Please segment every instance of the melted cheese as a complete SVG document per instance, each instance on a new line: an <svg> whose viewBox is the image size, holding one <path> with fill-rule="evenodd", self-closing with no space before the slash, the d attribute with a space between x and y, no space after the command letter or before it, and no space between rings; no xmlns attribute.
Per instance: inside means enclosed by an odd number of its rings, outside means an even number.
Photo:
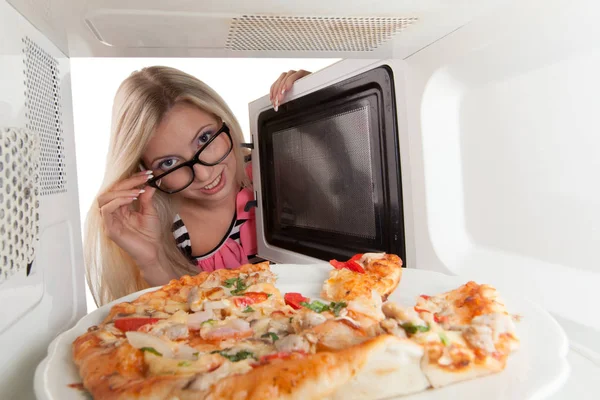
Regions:
<svg viewBox="0 0 600 400"><path fill-rule="evenodd" d="M347 309L354 312L365 315L376 320L382 320L386 318L382 311L382 302L381 297L378 293L373 290L371 293L371 298L362 297L352 300L348 302Z"/></svg>

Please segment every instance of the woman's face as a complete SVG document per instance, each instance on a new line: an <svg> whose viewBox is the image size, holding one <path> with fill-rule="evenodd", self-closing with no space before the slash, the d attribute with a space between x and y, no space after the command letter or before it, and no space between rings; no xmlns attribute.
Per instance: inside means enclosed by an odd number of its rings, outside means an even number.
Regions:
<svg viewBox="0 0 600 400"><path fill-rule="evenodd" d="M195 154L214 134L218 132L222 125L214 116L189 103L182 102L175 105L164 117L150 141L144 153L143 158L144 165L153 171L155 177L165 173L182 163L191 159ZM170 190L176 190L190 182L192 182L187 188L175 194L184 198L204 202L217 202L226 198L236 189L236 159L232 150L227 157L217 165L208 167L200 164L195 164L193 168L195 177L192 181L191 168L185 167L173 172L160 181L160 187ZM231 145L226 134L222 133L201 153L200 159L209 163L217 161L224 155Z"/></svg>

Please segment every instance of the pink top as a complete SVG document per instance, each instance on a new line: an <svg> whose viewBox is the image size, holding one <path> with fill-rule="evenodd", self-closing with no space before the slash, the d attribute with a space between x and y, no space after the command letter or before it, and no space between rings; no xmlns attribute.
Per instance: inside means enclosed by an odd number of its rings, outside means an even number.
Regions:
<svg viewBox="0 0 600 400"><path fill-rule="evenodd" d="M247 188L242 188L238 193L236 200L236 210L228 232L223 239L212 251L200 256L191 255L191 244L189 234L180 216L176 215L173 226L173 234L178 246L190 259L196 262L200 271L213 271L219 269L236 269L244 264L259 261L256 257L257 248L256 239L255 209L251 206L245 207L248 203L254 200L253 191ZM250 162L246 166L246 173L251 177L253 171Z"/></svg>

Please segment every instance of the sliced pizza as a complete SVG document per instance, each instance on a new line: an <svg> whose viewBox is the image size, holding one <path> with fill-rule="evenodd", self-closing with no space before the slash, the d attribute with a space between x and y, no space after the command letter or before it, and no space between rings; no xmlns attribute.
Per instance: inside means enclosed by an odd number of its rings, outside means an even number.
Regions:
<svg viewBox="0 0 600 400"><path fill-rule="evenodd" d="M401 261L397 256L385 254L363 254L338 264L323 287L324 300L307 298L300 293L280 293L275 284L276 280L267 263L243 266L238 270L222 270L174 280L160 289L142 295L134 301L115 305L101 325L92 327L73 342L73 358L83 379L84 387L97 399L307 399L377 399L413 393L497 372L504 368L508 354L519 345L511 319L494 288L470 282L453 291L434 296L421 295L415 307L403 307L384 300L397 286L401 276Z"/></svg>
<svg viewBox="0 0 600 400"><path fill-rule="evenodd" d="M379 295L381 300L385 301L398 285L402 274L402 261L397 255L381 253L367 253L356 255L346 262L340 262L336 260L329 261L334 268L323 286L322 293L323 298L332 301L350 301L360 298L371 298L373 290Z"/></svg>
<svg viewBox="0 0 600 400"><path fill-rule="evenodd" d="M387 318L379 324L380 331L402 337L407 337L424 348L424 357L422 361L422 370L434 388L495 373L503 370L510 352L519 347L512 319L501 302L495 289L488 285L478 285L472 281L454 290L435 296L421 295L414 308L405 308L393 303L387 303L381 308Z"/></svg>

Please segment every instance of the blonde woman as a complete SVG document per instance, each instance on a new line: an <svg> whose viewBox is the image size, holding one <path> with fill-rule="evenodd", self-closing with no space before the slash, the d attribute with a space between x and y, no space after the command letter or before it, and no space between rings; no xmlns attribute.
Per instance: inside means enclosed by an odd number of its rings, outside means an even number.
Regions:
<svg viewBox="0 0 600 400"><path fill-rule="evenodd" d="M244 207L252 198L250 165L247 152L240 146L243 136L238 122L222 98L203 82L177 69L157 66L135 72L121 84L114 100L112 130L103 185L87 216L84 249L87 280L97 304L101 305L120 297L147 287L161 285L178 276L223 268L235 268L252 261L256 253L254 211ZM271 101L276 109L295 81L309 73L301 70L283 73L270 89Z"/></svg>

